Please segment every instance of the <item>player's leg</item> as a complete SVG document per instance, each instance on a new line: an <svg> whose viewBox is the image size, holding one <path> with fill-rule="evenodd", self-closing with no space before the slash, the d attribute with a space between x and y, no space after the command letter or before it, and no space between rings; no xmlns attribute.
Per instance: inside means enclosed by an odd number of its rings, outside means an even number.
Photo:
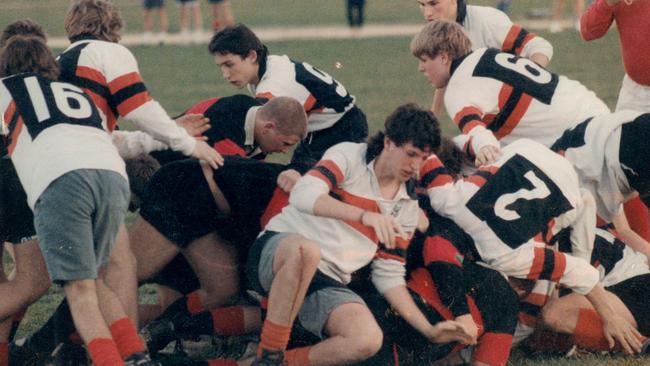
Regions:
<svg viewBox="0 0 650 366"><path fill-rule="evenodd" d="M127 316L136 324L138 323L137 315L138 307L137 299L138 293L137 268L136 259L129 245L129 237L125 225L122 223L119 228L115 244L111 250L110 259L105 269L103 280L106 284L114 293L120 301Z"/></svg>
<svg viewBox="0 0 650 366"><path fill-rule="evenodd" d="M132 252L136 260L136 272L138 281L143 281L153 276L157 273L179 253L180 249L159 232L156 228L140 215L129 229L129 236Z"/></svg>
<svg viewBox="0 0 650 366"><path fill-rule="evenodd" d="M288 343L293 323L302 305L306 292L320 262L320 249L318 245L297 234L266 232L255 241L248 258L250 271L248 277L254 290L262 294L268 294L268 302L267 315L261 331L261 340L258 350L258 358L280 363Z"/></svg>
<svg viewBox="0 0 650 366"><path fill-rule="evenodd" d="M231 0L224 0L213 4L213 19L216 19L220 28L219 29L226 27L230 27L235 25L235 20L232 9ZM215 30L219 30L216 27Z"/></svg>

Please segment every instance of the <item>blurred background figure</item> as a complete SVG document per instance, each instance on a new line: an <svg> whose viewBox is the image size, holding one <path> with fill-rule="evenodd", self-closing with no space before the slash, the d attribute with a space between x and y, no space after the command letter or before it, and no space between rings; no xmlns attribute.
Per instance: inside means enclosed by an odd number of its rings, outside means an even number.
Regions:
<svg viewBox="0 0 650 366"><path fill-rule="evenodd" d="M498 0L495 5L496 8L507 14L509 13L510 6L511 4L511 0Z"/></svg>
<svg viewBox="0 0 650 366"><path fill-rule="evenodd" d="M200 43L202 34L202 18L199 0L175 0L179 8L179 16L180 36L183 43L188 43L192 42L196 43ZM194 31L190 34L190 18L192 18L194 26Z"/></svg>
<svg viewBox="0 0 650 366"><path fill-rule="evenodd" d="M235 26L235 19L233 14L230 0L207 0L211 7L212 17L212 28L215 33L226 27Z"/></svg>
<svg viewBox="0 0 650 366"><path fill-rule="evenodd" d="M550 22L549 31L552 33L557 33L563 31L563 26L562 21L564 17L564 12L565 0L553 0L553 18L551 24ZM575 30L580 31L580 18L585 9L585 0L573 0L573 10L572 23Z"/></svg>
<svg viewBox="0 0 650 366"><path fill-rule="evenodd" d="M168 28L168 18L166 10L164 6L164 0L143 0L144 13L143 22L143 30L144 30L142 42L145 44L152 44L157 43L162 44L166 41ZM156 12L158 15L158 26L159 31L156 39L153 34L154 16Z"/></svg>
<svg viewBox="0 0 650 366"><path fill-rule="evenodd" d="M349 26L353 28L359 28L363 26L364 20L364 12L365 0L346 0L346 12Z"/></svg>

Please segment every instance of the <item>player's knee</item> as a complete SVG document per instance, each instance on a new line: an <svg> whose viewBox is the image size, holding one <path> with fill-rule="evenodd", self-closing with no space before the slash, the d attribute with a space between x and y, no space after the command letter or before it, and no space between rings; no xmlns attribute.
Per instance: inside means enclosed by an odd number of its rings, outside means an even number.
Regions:
<svg viewBox="0 0 650 366"><path fill-rule="evenodd" d="M321 257L321 253L320 248L316 243L309 241L305 241L299 245L299 251L300 259L303 265L309 268L313 268L317 267L320 261Z"/></svg>
<svg viewBox="0 0 650 366"><path fill-rule="evenodd" d="M369 358L379 352L383 342L383 334L380 328L375 324L374 325L363 327L364 329L351 337L349 342L353 356L356 361L361 361Z"/></svg>

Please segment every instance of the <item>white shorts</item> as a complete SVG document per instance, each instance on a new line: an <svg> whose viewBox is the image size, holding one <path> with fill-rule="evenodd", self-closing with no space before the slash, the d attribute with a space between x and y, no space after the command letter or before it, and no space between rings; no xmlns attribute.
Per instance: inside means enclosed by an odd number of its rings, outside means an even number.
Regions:
<svg viewBox="0 0 650 366"><path fill-rule="evenodd" d="M634 110L644 112L650 112L650 86L639 84L634 81L627 74L624 76L615 111L624 110Z"/></svg>

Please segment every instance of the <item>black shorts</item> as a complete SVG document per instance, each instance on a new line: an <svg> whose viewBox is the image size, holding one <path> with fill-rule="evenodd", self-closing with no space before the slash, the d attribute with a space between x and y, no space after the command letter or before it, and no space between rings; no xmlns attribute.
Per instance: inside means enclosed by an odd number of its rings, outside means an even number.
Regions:
<svg viewBox="0 0 650 366"><path fill-rule="evenodd" d="M342 142L353 142L357 143L364 142L368 136L368 125L366 116L362 110L355 106L349 110L331 127L321 130L309 133L306 138L299 143L293 154L292 161L313 160L317 161L321 159L326 150L332 146Z"/></svg>
<svg viewBox="0 0 650 366"><path fill-rule="evenodd" d="M143 195L140 215L164 236L181 248L185 248L193 241L210 233L218 227L225 228L233 227L230 219L223 214L219 212L198 160L188 159L165 165L152 177Z"/></svg>
<svg viewBox="0 0 650 366"><path fill-rule="evenodd" d="M646 113L636 118L633 122L627 123L622 125L619 149L619 162L630 169L622 169L631 187L638 191L643 202L650 207L650 154L647 145L650 140L650 113Z"/></svg>
<svg viewBox="0 0 650 366"><path fill-rule="evenodd" d="M164 7L164 0L143 0L143 7L146 9L158 9Z"/></svg>
<svg viewBox="0 0 650 366"><path fill-rule="evenodd" d="M0 244L6 240L14 244L19 244L31 238L35 237L36 233L34 226L34 219L32 210L28 207L26 194L20 182L12 162L7 156L0 159Z"/></svg>
<svg viewBox="0 0 650 366"><path fill-rule="evenodd" d="M648 305L648 300L650 297L650 274L636 276L612 286L605 289L617 295L630 311L637 323L639 332L646 337L650 336L650 308Z"/></svg>
<svg viewBox="0 0 650 366"><path fill-rule="evenodd" d="M184 256L185 255L179 254L156 275L145 282L162 285L170 288L184 295L186 295L200 288L199 280Z"/></svg>

